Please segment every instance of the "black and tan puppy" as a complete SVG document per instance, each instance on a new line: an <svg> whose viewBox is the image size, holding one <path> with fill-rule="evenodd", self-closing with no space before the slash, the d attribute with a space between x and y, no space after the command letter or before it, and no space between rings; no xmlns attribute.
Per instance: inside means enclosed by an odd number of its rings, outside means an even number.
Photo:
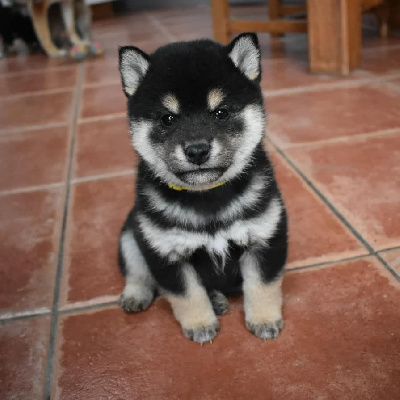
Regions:
<svg viewBox="0 0 400 400"><path fill-rule="evenodd" d="M168 299L186 337L200 343L214 339L218 331L218 315L227 311L228 303L225 295L243 290L246 327L260 339L276 338L283 326L281 284L287 249L287 232L286 213L270 162L262 146L265 129L265 115L260 83L260 52L256 35L243 33L226 46L207 40L169 44L148 55L137 48L128 46L120 49L120 69L124 91L128 99L128 112L132 142L141 157L138 172L135 205L124 224L120 240L120 266L126 277L126 285L119 302L125 311L141 311L149 307L157 292Z"/></svg>

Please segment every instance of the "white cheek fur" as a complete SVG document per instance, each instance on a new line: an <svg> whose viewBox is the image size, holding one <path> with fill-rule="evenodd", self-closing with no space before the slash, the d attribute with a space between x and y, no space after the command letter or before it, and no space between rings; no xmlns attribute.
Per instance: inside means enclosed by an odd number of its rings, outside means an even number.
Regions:
<svg viewBox="0 0 400 400"><path fill-rule="evenodd" d="M246 106L243 112L244 131L240 145L236 152L232 163L221 179L224 180L230 180L241 173L249 163L251 155L263 137L265 130L265 119L264 110L258 105L253 104Z"/></svg>
<svg viewBox="0 0 400 400"><path fill-rule="evenodd" d="M150 134L154 126L152 122L144 120L131 120L130 127L131 138L133 146L144 160L150 165L153 173L165 182L175 182L178 184L184 185L184 183L178 180L169 170L166 164L159 156L151 143Z"/></svg>

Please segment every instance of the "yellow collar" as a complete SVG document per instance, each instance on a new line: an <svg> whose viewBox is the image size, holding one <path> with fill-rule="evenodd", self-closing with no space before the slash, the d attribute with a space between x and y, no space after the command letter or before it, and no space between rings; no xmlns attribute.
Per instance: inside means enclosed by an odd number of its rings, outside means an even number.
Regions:
<svg viewBox="0 0 400 400"><path fill-rule="evenodd" d="M225 184L228 181L224 181L205 188L197 189L193 189L193 188L176 185L172 183L168 183L168 187L174 190L179 191L187 190L190 191L204 191L216 188L221 186Z"/></svg>

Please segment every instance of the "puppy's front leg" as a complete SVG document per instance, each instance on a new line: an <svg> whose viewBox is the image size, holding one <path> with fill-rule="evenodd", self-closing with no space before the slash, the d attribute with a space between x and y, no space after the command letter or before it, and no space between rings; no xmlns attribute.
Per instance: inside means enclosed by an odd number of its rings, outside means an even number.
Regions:
<svg viewBox="0 0 400 400"><path fill-rule="evenodd" d="M217 334L219 327L217 318L215 314L210 300L206 290L201 283L196 273L191 265L187 264L182 266L182 276L185 290L184 294L180 295L165 292L165 296L171 304L173 312L176 318L181 325L184 335L188 338L198 343L211 342Z"/></svg>
<svg viewBox="0 0 400 400"><path fill-rule="evenodd" d="M262 275L262 269L256 252L248 251L242 255L240 262L240 266L243 278L244 306L246 325L247 329L252 333L263 340L272 339L276 339L283 327L282 310L282 293L281 289L282 277L283 276L279 275L273 279L266 282Z"/></svg>

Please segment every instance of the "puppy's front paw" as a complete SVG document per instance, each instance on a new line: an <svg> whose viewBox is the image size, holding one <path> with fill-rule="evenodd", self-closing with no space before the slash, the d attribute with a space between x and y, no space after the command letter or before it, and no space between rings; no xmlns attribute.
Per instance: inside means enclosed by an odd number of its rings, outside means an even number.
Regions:
<svg viewBox="0 0 400 400"><path fill-rule="evenodd" d="M283 320L282 319L275 321L271 322L257 323L253 323L249 321L246 321L246 326L249 331L253 334L259 338L264 340L271 339L276 339L281 331L283 327Z"/></svg>
<svg viewBox="0 0 400 400"><path fill-rule="evenodd" d="M124 311L129 312L134 312L143 311L147 309L152 303L154 299L154 295L153 291L149 290L142 289L129 287L130 288L126 287L121 295L119 299L119 304Z"/></svg>
<svg viewBox="0 0 400 400"><path fill-rule="evenodd" d="M184 335L189 339L198 343L202 344L205 342L211 342L217 336L219 329L219 325L217 321L211 325L207 326L201 326L193 328L182 328Z"/></svg>

